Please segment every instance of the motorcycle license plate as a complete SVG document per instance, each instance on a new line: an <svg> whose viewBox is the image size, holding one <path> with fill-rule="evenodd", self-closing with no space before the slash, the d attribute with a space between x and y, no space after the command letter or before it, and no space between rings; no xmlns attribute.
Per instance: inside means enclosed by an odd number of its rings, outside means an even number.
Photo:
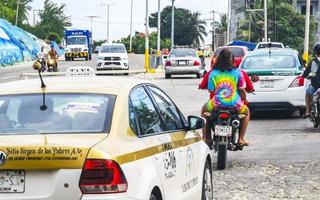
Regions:
<svg viewBox="0 0 320 200"><path fill-rule="evenodd" d="M231 136L232 131L232 127L230 126L224 126L216 125L215 128L215 136Z"/></svg>

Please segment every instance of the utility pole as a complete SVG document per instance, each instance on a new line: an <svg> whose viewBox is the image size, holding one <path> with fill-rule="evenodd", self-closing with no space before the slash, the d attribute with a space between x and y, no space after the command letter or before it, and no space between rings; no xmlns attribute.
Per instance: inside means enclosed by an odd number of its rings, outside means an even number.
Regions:
<svg viewBox="0 0 320 200"><path fill-rule="evenodd" d="M158 28L157 43L157 56L160 57L161 55L160 49L161 47L160 48L161 44L161 5L160 0L158 0L158 26L157 30Z"/></svg>
<svg viewBox="0 0 320 200"><path fill-rule="evenodd" d="M149 18L148 14L149 10L149 0L146 0L146 9L145 26L145 30L146 28L145 33L145 69L148 73L149 71L149 37L148 39L149 35L149 29L148 31L149 27L148 28L149 24Z"/></svg>
<svg viewBox="0 0 320 200"><path fill-rule="evenodd" d="M265 42L268 42L268 26L267 22L268 24L267 13L267 0L264 0L264 34Z"/></svg>
<svg viewBox="0 0 320 200"><path fill-rule="evenodd" d="M20 1L21 0L18 0L17 3L16 15L15 26L17 26L18 22L19 9Z"/></svg>
<svg viewBox="0 0 320 200"><path fill-rule="evenodd" d="M37 9L33 10L33 26L35 26L36 22L36 18L35 20L36 17L35 12L37 12L42 11L40 9Z"/></svg>
<svg viewBox="0 0 320 200"><path fill-rule="evenodd" d="M172 2L172 9L171 24L171 49L173 49L174 45L174 1L176 0L171 0Z"/></svg>
<svg viewBox="0 0 320 200"><path fill-rule="evenodd" d="M131 10L130 25L130 35L129 50L131 54L132 52L132 31L133 27L132 29L133 25L132 26L133 22L133 0L131 0Z"/></svg>
<svg viewBox="0 0 320 200"><path fill-rule="evenodd" d="M304 47L304 51L303 58L307 63L308 61L308 59L309 55L308 57L309 45L309 34L310 18L310 8L311 2L310 0L306 0L306 13L305 26L305 30Z"/></svg>
<svg viewBox="0 0 320 200"><path fill-rule="evenodd" d="M111 42L110 41L109 39L110 29L110 6L114 4L107 4L107 43Z"/></svg>

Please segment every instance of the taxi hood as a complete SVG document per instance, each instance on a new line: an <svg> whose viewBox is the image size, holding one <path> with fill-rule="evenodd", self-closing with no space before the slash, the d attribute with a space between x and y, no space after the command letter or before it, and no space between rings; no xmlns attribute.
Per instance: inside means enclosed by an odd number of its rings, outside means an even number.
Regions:
<svg viewBox="0 0 320 200"><path fill-rule="evenodd" d="M30 169L34 170L41 169L81 169L91 148L106 138L107 134L47 134L45 135L22 135L0 136L0 169Z"/></svg>

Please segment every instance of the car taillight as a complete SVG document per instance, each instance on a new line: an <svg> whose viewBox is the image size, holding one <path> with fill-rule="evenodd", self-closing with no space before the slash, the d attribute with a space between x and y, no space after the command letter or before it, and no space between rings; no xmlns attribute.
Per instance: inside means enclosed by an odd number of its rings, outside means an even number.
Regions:
<svg viewBox="0 0 320 200"><path fill-rule="evenodd" d="M96 159L87 159L82 170L79 185L81 190L83 194L92 194L113 193L117 193L126 192L127 188L127 182L125 177L120 167L116 162L112 160Z"/></svg>
<svg viewBox="0 0 320 200"><path fill-rule="evenodd" d="M200 62L198 61L194 61L194 66L199 66L200 64Z"/></svg>
<svg viewBox="0 0 320 200"><path fill-rule="evenodd" d="M165 66L172 66L171 62L169 61L168 60L165 64Z"/></svg>
<svg viewBox="0 0 320 200"><path fill-rule="evenodd" d="M291 88L295 87L299 87L304 86L304 78L301 76L297 76L299 77L296 77L292 83L291 83L289 87Z"/></svg>
<svg viewBox="0 0 320 200"><path fill-rule="evenodd" d="M229 113L220 113L219 118L222 119L229 119L230 115Z"/></svg>

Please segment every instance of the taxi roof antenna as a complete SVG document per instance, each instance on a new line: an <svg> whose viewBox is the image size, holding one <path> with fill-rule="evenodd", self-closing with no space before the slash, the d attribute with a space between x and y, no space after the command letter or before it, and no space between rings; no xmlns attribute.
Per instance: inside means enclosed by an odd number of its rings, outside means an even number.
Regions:
<svg viewBox="0 0 320 200"><path fill-rule="evenodd" d="M271 51L272 43L270 42L268 43L269 53L269 58L271 58Z"/></svg>
<svg viewBox="0 0 320 200"><path fill-rule="evenodd" d="M45 90L46 86L43 80L41 72L41 62L40 64L37 60L33 65L34 70L37 70L41 81L42 97L43 102L41 106L40 105L40 110L43 111L47 110L47 105L45 103Z"/></svg>

